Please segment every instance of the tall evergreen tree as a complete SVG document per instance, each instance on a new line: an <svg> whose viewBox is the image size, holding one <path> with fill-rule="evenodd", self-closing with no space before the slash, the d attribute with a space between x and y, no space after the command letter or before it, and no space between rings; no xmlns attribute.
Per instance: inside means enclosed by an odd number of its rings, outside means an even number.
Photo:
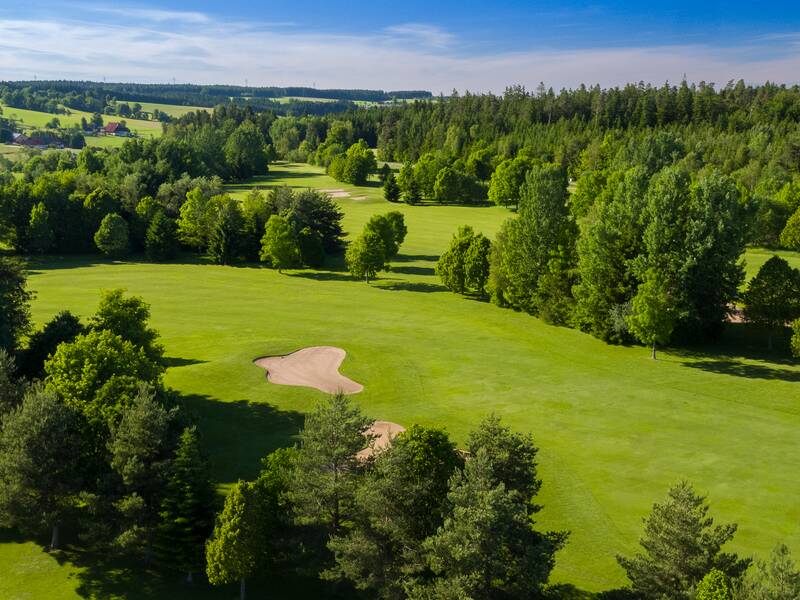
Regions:
<svg viewBox="0 0 800 600"><path fill-rule="evenodd" d="M394 203L399 201L401 193L399 186L393 173L389 172L387 176L385 177L383 187L383 192L385 200Z"/></svg>
<svg viewBox="0 0 800 600"><path fill-rule="evenodd" d="M319 403L313 412L306 417L304 429L300 433L300 446L290 490L290 498L301 521L321 525L333 532L338 531L344 520L350 516L356 485L356 476L359 466L356 456L370 441L364 436L373 421L362 414L359 407L351 402L343 393L339 393Z"/></svg>
<svg viewBox="0 0 800 600"><path fill-rule="evenodd" d="M145 239L145 250L149 259L155 261L167 261L172 259L176 256L178 248L177 229L175 221L166 216L162 210L155 214L146 230Z"/></svg>
<svg viewBox="0 0 800 600"><path fill-rule="evenodd" d="M768 329L768 347L772 350L772 339L773 331L786 326L791 321L800 317L800 271L790 266L786 260L775 255L764 263L755 277L751 280L743 297L745 304L744 312L747 319Z"/></svg>
<svg viewBox="0 0 800 600"><path fill-rule="evenodd" d="M221 208L218 214L216 222L211 230L208 243L208 253L213 262L222 265L230 265L239 257L239 247L243 224L241 212L234 203L226 203Z"/></svg>
<svg viewBox="0 0 800 600"><path fill-rule="evenodd" d="M435 576L432 581L410 586L409 598L416 600L432 600L438 598L529 598L541 594L554 565L555 552L564 544L564 535L553 533L542 534L532 529L526 501L518 492L507 490L502 483L497 484L486 450L482 449L466 463L463 473L457 472L451 480L448 498L452 511L436 534L425 540L424 547L428 562Z"/></svg>
<svg viewBox="0 0 800 600"><path fill-rule="evenodd" d="M121 485L121 498L115 503L120 514L120 525L115 544L124 550L144 553L145 561L150 561L154 532L157 524L161 493L164 487L172 444L170 429L176 410L168 411L155 398L154 392L143 383L131 405L122 410L120 420L112 429L108 446L111 468L119 478Z"/></svg>
<svg viewBox="0 0 800 600"><path fill-rule="evenodd" d="M634 593L646 598L661 598L676 600L691 598L692 590L709 571L716 568L730 578L738 578L748 567L751 559L740 559L734 554L722 552L722 547L733 538L737 528L736 524L716 525L708 513L709 507L705 498L696 494L690 483L682 482L672 487L664 504L654 504L652 512L644 521L644 534L640 541L643 552L631 558L618 556L617 560L626 572Z"/></svg>
<svg viewBox="0 0 800 600"><path fill-rule="evenodd" d="M169 467L160 508L154 548L158 562L169 569L186 573L187 582L191 582L194 573L203 571L205 566L204 543L213 529L213 509L214 490L210 480L208 463L201 451L197 432L194 427L187 427L181 434L175 454Z"/></svg>
<svg viewBox="0 0 800 600"><path fill-rule="evenodd" d="M443 523L447 508L446 495L450 476L464 464L444 430L414 426L394 438L390 447L378 453L373 465L359 485L355 494L351 524L345 532L332 536L328 545L335 555L337 565L326 573L326 577L350 580L356 588L363 589L380 598L404 598L404 588L427 571L421 545Z"/></svg>

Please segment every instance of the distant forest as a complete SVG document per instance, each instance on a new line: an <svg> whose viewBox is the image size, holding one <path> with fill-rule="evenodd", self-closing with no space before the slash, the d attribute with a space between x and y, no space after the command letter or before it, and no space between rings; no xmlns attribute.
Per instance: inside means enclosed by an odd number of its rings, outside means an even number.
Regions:
<svg viewBox="0 0 800 600"><path fill-rule="evenodd" d="M382 102L433 97L430 91L393 91L346 89L320 89L304 87L251 87L220 85L111 83L83 81L60 81L16 81L0 82L0 94L7 105L19 108L58 113L61 105L74 109L92 112L103 112L105 107L114 99L132 102L146 102L208 107L231 102L248 105L261 110L270 109L279 114L326 114L340 112L354 107L355 101ZM334 100L327 102L294 99L287 103L281 103L277 100L284 97Z"/></svg>

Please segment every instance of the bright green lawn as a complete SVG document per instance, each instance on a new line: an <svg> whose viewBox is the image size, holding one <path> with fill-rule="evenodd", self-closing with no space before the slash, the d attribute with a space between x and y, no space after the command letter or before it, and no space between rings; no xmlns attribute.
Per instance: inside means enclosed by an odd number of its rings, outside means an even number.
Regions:
<svg viewBox="0 0 800 600"><path fill-rule="evenodd" d="M644 348L611 346L573 330L548 326L534 318L446 292L433 273L434 262L457 226L468 223L491 237L509 214L502 208L390 205L381 200L379 187L356 188L334 182L312 166L277 166L259 185L285 184L351 190L366 200L342 199L347 231L357 233L371 214L397 208L405 213L410 234L391 270L370 286L351 279L338 269L279 273L253 266L221 267L189 262L183 264L111 263L94 259L44 259L34 269L30 286L39 293L33 308L38 324L65 307L87 317L96 305L99 290L121 286L151 302L154 326L161 332L172 366L166 383L188 396L187 406L199 415L217 480L223 485L256 474L259 458L278 445L289 443L303 416L322 396L314 390L271 385L251 359L320 344L338 345L349 352L342 372L366 386L356 398L370 416L400 423L445 426L459 443L482 416L494 411L519 430L533 433L539 448L543 481L541 525L572 531L567 548L559 555L555 578L591 590L607 589L625 582L614 553L633 551L641 531L641 519L672 483L686 477L711 498L714 516L740 523L733 549L764 556L779 539L800 550L800 505L797 501L800 433L799 368L777 354L767 361L761 351L765 342L738 325L718 348L664 352L653 362ZM50 598L73 598L101 586L98 597L129 589L133 597L150 597L125 574L106 575L95 561L77 569L66 561L62 566L29 543L0 545L0 598L35 598L46 588ZM268 587L271 597L300 597L296 589L283 594ZM236 594L232 587L212 597L226 598ZM161 595L179 596L178 590L159 588Z"/></svg>

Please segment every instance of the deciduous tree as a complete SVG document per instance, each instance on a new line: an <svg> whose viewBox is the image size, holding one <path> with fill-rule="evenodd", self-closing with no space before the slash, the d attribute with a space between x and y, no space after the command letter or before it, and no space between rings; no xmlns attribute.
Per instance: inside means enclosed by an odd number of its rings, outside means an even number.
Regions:
<svg viewBox="0 0 800 600"><path fill-rule="evenodd" d="M80 448L81 444L79 418L75 411L58 400L55 395L38 386L27 393L21 405L4 416L0 428L0 518L5 526L14 526L28 532L38 534L49 529L51 533L50 549L59 548L59 527L71 509L81 484Z"/></svg>
<svg viewBox="0 0 800 600"><path fill-rule="evenodd" d="M666 344L670 341L678 316L678 311L675 298L671 291L669 284L661 273L655 270L649 270L645 276L644 281L640 284L631 304L631 311L627 321L628 327L633 336L644 344L652 346L652 359L656 359L656 344Z"/></svg>
<svg viewBox="0 0 800 600"><path fill-rule="evenodd" d="M130 245L128 225L124 218L115 213L109 213L102 220L94 236L94 242L98 249L105 254L111 257L121 257L128 253Z"/></svg>
<svg viewBox="0 0 800 600"><path fill-rule="evenodd" d="M260 257L262 261L267 262L280 273L282 269L298 266L301 261L301 255L297 237L289 221L281 215L272 215L267 222L261 242L262 246Z"/></svg>
<svg viewBox="0 0 800 600"><path fill-rule="evenodd" d="M348 246L345 256L346 263L351 274L357 278L364 278L367 283L377 275L378 271L383 270L386 264L385 245L382 237L374 231L368 229Z"/></svg>
<svg viewBox="0 0 800 600"><path fill-rule="evenodd" d="M266 531L264 525L266 515L262 513L263 506L259 495L260 489L255 483L240 480L231 490L226 498L222 511L217 517L213 532L206 544L206 572L211 585L220 585L240 581L240 600L246 600L246 578L255 575L263 562L263 553L265 546Z"/></svg>
<svg viewBox="0 0 800 600"><path fill-rule="evenodd" d="M21 262L5 257L0 257L0 348L13 352L18 346L20 338L27 333L30 327L30 309L29 304L34 295L26 289L27 277L26 272Z"/></svg>

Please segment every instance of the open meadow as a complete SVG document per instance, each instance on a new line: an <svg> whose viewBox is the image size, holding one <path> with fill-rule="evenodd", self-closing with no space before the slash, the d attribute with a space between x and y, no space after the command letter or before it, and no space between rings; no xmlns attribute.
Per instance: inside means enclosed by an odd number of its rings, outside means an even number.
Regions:
<svg viewBox="0 0 800 600"><path fill-rule="evenodd" d="M143 111L152 113L154 110L158 110L169 115L170 117L178 118L191 112L200 111L210 111L211 109L204 107L172 104L148 102L139 102L122 99L118 99L119 102L127 103L132 106L133 104L137 103L141 105Z"/></svg>
<svg viewBox="0 0 800 600"><path fill-rule="evenodd" d="M58 118L62 128L80 124L82 117L89 121L93 114L69 108L69 114L55 114L11 107L0 104L4 118L14 120L25 129L44 129L46 124L54 118ZM104 124L125 120L128 128L140 137L160 137L162 130L161 122L133 119L126 119L113 115L103 115ZM99 147L119 146L124 142L124 138L116 138L112 136L86 136L87 145Z"/></svg>
<svg viewBox="0 0 800 600"><path fill-rule="evenodd" d="M717 345L664 351L656 362L642 346L612 346L574 330L550 326L533 317L447 292L434 273L434 264L458 226L467 223L492 238L509 212L503 208L388 204L377 184L356 187L334 182L318 167L278 163L268 176L229 188L237 196L252 188L285 185L331 190L345 212L344 226L352 238L373 214L397 209L404 213L409 234L390 270L370 285L352 279L336 260L319 270L274 271L257 265L215 266L193 258L168 264L110 261L96 257L47 257L32 260L30 286L35 290L34 317L38 325L65 308L85 317L95 310L100 290L121 287L151 303L153 325L161 334L170 366L165 382L184 396L187 407L198 417L215 478L222 490L238 479L256 475L260 458L275 448L292 443L306 413L323 395L317 390L269 384L254 359L318 345L338 346L348 351L341 373L366 387L355 398L369 416L407 426L416 423L445 427L459 444L482 417L494 411L519 431L531 432L540 450L541 500L540 527L572 531L566 548L559 554L554 579L594 592L623 585L625 576L613 557L633 551L641 532L641 520L674 482L687 478L710 499L715 518L740 524L732 548L745 554L765 556L779 539L800 551L800 505L796 502L800 416L797 391L800 368L790 361L784 343L772 354L765 353L766 337L744 325L733 325ZM134 582L129 570L71 553L48 555L35 544L10 540L0 546L0 598L25 598L117 597L146 598L168 589L171 597L228 598L235 588L190 590L153 581ZM747 257L749 275L771 254L754 250ZM298 597L290 585L285 593L270 586L270 597ZM798 254L782 253L798 266Z"/></svg>

